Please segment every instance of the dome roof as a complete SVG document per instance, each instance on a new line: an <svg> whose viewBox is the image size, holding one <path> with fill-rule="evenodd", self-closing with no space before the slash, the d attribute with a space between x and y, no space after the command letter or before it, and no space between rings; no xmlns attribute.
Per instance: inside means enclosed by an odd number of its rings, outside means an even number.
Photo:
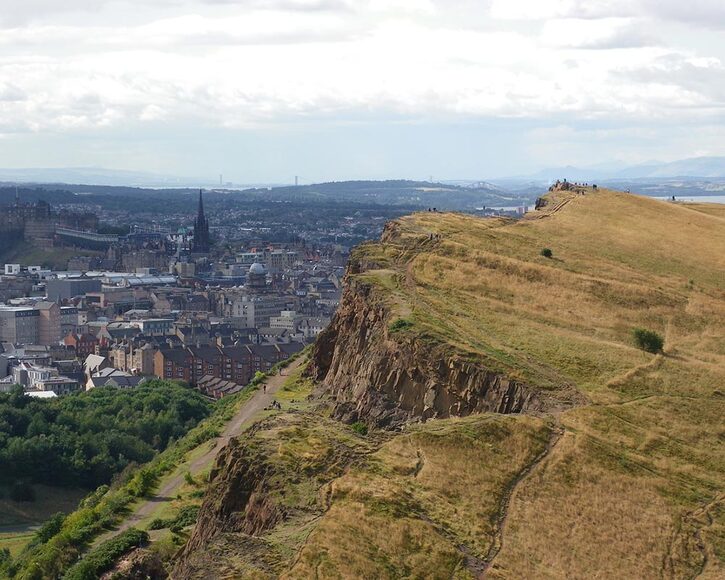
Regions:
<svg viewBox="0 0 725 580"><path fill-rule="evenodd" d="M266 275L266 269L263 264L259 263L256 263L252 264L249 270L249 274Z"/></svg>

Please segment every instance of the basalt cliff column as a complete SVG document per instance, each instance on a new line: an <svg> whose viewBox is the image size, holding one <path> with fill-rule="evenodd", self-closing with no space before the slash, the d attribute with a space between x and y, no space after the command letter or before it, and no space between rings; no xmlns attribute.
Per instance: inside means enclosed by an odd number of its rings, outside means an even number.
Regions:
<svg viewBox="0 0 725 580"><path fill-rule="evenodd" d="M340 306L331 324L319 337L316 343L308 373L321 384L321 389L332 402L334 417L349 422L362 421L378 427L397 427L408 421L466 415L478 412L516 413L544 411L560 403L541 391L492 371L443 345L434 345L411 334L391 331L389 327L393 317L380 294L380 288L353 275L362 270L360 263L350 262Z"/></svg>

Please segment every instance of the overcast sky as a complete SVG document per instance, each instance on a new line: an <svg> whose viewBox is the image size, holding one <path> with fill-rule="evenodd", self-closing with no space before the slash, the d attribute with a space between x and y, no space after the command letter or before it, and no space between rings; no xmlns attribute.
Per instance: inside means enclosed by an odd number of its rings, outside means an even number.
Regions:
<svg viewBox="0 0 725 580"><path fill-rule="evenodd" d="M724 0L255 0L0 0L0 167L95 166L189 176L217 176L240 182L289 182L297 173L304 182L352 178L481 178L528 173L550 165L628 163L725 154L725 4Z"/></svg>

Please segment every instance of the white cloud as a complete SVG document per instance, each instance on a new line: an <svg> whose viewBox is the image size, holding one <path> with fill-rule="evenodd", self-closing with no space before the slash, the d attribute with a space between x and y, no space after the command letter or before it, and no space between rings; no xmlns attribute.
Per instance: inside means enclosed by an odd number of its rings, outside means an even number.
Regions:
<svg viewBox="0 0 725 580"><path fill-rule="evenodd" d="M586 19L636 17L688 22L711 28L725 28L725 4L720 0L692 0L685 2L678 0L491 0L491 14L494 18L508 20L536 20L541 21L559 18L569 18Z"/></svg>
<svg viewBox="0 0 725 580"><path fill-rule="evenodd" d="M237 0L99 0L90 9L87 0L27 0L17 4L0 35L0 132L85 132L100 135L109 130L130 127L206 127L239 128L279 126L290 121L342 124L369 118L423 122L492 119L648 120L721 122L725 102L722 64L725 52L714 31L725 19L718 4L696 0L688 15L671 1L492 0L489 14L476 0ZM697 27L698 34L682 33L679 26Z"/></svg>
<svg viewBox="0 0 725 580"><path fill-rule="evenodd" d="M568 48L604 49L641 47L654 44L654 40L642 31L639 22L632 18L605 18L597 19L565 18L547 20L543 25L541 37L543 43L548 46Z"/></svg>
<svg viewBox="0 0 725 580"><path fill-rule="evenodd" d="M427 22L393 17L373 21L366 28L335 13L301 13L292 18L267 10L243 12L222 18L199 14L185 14L126 28L53 26L14 28L5 34L5 45L22 56L0 59L0 76L11 75L17 92L30 96L5 107L4 113L18 118L29 130L96 129L127 121L189 120L229 127L281 121L293 117L303 119L353 116L364 111L409 118L478 116L537 117L569 112L586 117L633 115L669 115L673 106L682 109L704 105L707 96L695 87L642 80L623 72L644 69L675 53L662 47L634 48L624 51L577 51L581 48L618 48L643 44L640 37L632 37L632 19L552 20L545 24L539 38L513 29L499 32L435 27ZM29 56L43 46L55 46L40 58Z"/></svg>
<svg viewBox="0 0 725 580"><path fill-rule="evenodd" d="M638 0L493 0L491 4L491 13L494 18L517 20L545 20L553 18L589 18L622 17L636 14Z"/></svg>

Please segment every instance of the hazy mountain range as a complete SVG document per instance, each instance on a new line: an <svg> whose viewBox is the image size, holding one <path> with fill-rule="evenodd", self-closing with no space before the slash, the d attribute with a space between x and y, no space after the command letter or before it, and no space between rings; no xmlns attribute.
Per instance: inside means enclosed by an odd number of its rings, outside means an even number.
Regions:
<svg viewBox="0 0 725 580"><path fill-rule="evenodd" d="M622 164L601 164L588 167L564 166L547 168L533 173L506 178L482 180L466 180L448 179L445 183L458 185L475 184L476 189L504 187L508 184L522 181L547 182L564 178L574 181L582 181L628 179L662 179L685 178L716 179L725 178L725 157L698 157L668 162L655 161L629 166ZM91 167L39 168L0 169L0 181L30 183L86 184L152 187L220 186L214 179L201 177L183 177L155 174L151 172L119 170ZM224 186L238 188L283 185L280 183L225 183Z"/></svg>
<svg viewBox="0 0 725 580"><path fill-rule="evenodd" d="M698 178L725 178L725 157L697 157L669 162L659 162L653 161L631 166L602 165L587 167L564 166L545 169L520 178L548 180L565 178L575 181L590 181L597 179L667 179L687 177Z"/></svg>

